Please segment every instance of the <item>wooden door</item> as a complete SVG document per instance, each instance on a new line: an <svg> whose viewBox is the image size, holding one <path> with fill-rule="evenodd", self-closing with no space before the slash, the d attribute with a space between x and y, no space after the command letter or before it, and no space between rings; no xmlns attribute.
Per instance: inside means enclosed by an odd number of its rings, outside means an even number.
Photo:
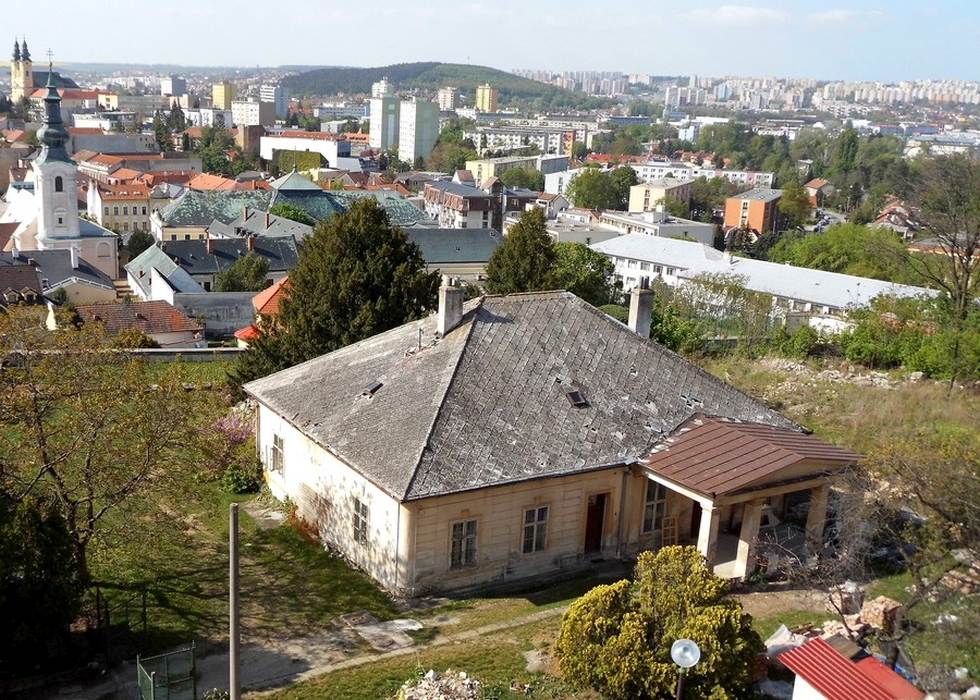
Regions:
<svg viewBox="0 0 980 700"><path fill-rule="evenodd" d="M588 501L585 540L585 553L591 553L599 552L602 547L602 538L606 504L608 493L590 495Z"/></svg>

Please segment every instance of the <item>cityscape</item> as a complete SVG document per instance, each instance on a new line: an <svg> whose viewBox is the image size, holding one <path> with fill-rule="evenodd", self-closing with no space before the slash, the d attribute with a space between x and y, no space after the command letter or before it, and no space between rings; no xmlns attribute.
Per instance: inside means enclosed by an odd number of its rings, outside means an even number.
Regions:
<svg viewBox="0 0 980 700"><path fill-rule="evenodd" d="M240 700L245 697L404 700L743 698L908 700L980 698L980 507L980 82L977 9L950 4L810 8L800 3L649 8L624 0L600 13L628 31L588 25L598 8L498 5L321 8L302 0L274 11L254 4L55 8L46 0L8 29L0 65L0 558L0 697ZM126 23L154 27L147 42L124 36ZM107 45L80 39L101 25Z"/></svg>

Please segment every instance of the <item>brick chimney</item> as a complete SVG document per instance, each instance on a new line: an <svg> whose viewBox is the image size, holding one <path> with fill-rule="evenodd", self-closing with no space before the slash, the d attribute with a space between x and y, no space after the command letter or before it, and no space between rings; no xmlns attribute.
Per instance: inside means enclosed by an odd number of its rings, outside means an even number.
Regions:
<svg viewBox="0 0 980 700"><path fill-rule="evenodd" d="M255 247L255 242L256 236L252 235L246 235L246 240L247 250L250 252L254 251Z"/></svg>
<svg viewBox="0 0 980 700"><path fill-rule="evenodd" d="M242 216L243 223L248 221L248 207L246 206L244 207L243 208L243 218Z"/></svg>
<svg viewBox="0 0 980 700"><path fill-rule="evenodd" d="M451 278L444 275L442 279L442 284L439 290L439 299L437 329L438 334L443 337L461 322L463 311L463 302L465 293L462 287L457 286Z"/></svg>
<svg viewBox="0 0 980 700"><path fill-rule="evenodd" d="M215 251L215 239L208 237L206 240L206 252L209 254L213 254Z"/></svg>
<svg viewBox="0 0 980 700"><path fill-rule="evenodd" d="M649 278L642 277L638 285L633 288L630 295L630 300L628 320L628 326L633 331L644 338L650 338L653 294L649 287Z"/></svg>
<svg viewBox="0 0 980 700"><path fill-rule="evenodd" d="M270 227L270 215L268 211L267 210L264 214L264 227L267 231Z"/></svg>

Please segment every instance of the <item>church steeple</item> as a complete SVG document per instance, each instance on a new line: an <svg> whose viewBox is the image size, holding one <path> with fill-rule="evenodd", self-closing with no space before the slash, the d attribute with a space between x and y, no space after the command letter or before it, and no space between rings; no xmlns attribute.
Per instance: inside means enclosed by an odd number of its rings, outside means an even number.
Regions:
<svg viewBox="0 0 980 700"><path fill-rule="evenodd" d="M22 43L21 55L23 61L30 62L31 58L27 43L25 37Z"/></svg>
<svg viewBox="0 0 980 700"><path fill-rule="evenodd" d="M16 39L15 39L12 57L12 62L19 62L21 58L20 46Z"/></svg>
<svg viewBox="0 0 980 700"><path fill-rule="evenodd" d="M42 152L38 159L41 163L55 160L66 162L71 162L65 147L70 135L63 124L61 112L61 96L54 84L53 75L53 63L49 60L48 78L46 86L47 92L44 98L45 110L42 127L38 132L38 138L42 146Z"/></svg>

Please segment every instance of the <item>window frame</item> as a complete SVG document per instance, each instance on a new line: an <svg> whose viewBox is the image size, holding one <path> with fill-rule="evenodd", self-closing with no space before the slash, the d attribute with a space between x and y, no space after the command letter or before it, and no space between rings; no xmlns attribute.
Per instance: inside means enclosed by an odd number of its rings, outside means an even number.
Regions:
<svg viewBox="0 0 980 700"><path fill-rule="evenodd" d="M647 479L646 489L644 493L644 505L641 526L641 534L648 535L662 530L664 517L666 517L667 489L664 485L651 479ZM654 491L651 495L651 486Z"/></svg>
<svg viewBox="0 0 980 700"><path fill-rule="evenodd" d="M284 442L281 434L273 434L272 439L272 444L270 448L269 470L278 473L282 473L284 466Z"/></svg>
<svg viewBox="0 0 980 700"><path fill-rule="evenodd" d="M538 553L546 550L548 545L547 538L550 515L550 504L545 504L523 509L522 517L521 542L521 553L526 555ZM532 519L527 519L530 514ZM528 536L530 532L530 541ZM544 513L542 518L542 510Z"/></svg>
<svg viewBox="0 0 980 700"><path fill-rule="evenodd" d="M369 536L370 509L368 503L355 496L353 500L352 516L353 536L354 542L361 545L368 544Z"/></svg>
<svg viewBox="0 0 980 700"><path fill-rule="evenodd" d="M464 518L451 521L449 531L450 538L449 551L449 570L458 570L476 566L478 562L478 541L479 531L478 518ZM459 531L459 537L457 537L457 527Z"/></svg>

